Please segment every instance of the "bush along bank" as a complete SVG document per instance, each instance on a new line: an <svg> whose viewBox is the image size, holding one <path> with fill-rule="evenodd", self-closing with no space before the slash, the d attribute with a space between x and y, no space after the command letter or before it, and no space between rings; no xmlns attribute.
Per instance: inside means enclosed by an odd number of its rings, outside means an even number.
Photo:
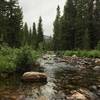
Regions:
<svg viewBox="0 0 100 100"><path fill-rule="evenodd" d="M19 48L20 49L16 48L11 48L7 46L1 46L0 49L0 75L1 77L6 75L13 74L15 74L15 72L20 73L24 73L24 72L32 70L33 66L34 68L36 64L36 61L41 55L42 54L41 51L36 51L32 49L33 48L27 46Z"/></svg>

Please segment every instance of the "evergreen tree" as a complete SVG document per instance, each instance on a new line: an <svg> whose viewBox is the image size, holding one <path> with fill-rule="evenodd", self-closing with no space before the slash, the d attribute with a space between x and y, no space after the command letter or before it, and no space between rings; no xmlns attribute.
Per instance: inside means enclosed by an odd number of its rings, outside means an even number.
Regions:
<svg viewBox="0 0 100 100"><path fill-rule="evenodd" d="M19 35L20 37L20 32L22 28L22 20L23 16L22 18L22 12L17 0L9 0L7 3L7 16L8 20L7 25L7 39L6 39L8 44L10 44L8 45L12 47L16 47L20 46L20 39Z"/></svg>
<svg viewBox="0 0 100 100"><path fill-rule="evenodd" d="M74 40L75 34L75 19L76 11L75 7L74 0L68 0L64 8L64 14L62 18L62 35L63 35L62 39L61 39L63 43L62 42L63 46L62 48L65 49L70 49L68 50L73 49L74 49L74 44L75 40L74 42L75 38Z"/></svg>
<svg viewBox="0 0 100 100"><path fill-rule="evenodd" d="M37 36L36 25L37 24L33 23L33 27L32 38L32 45L33 49L37 49Z"/></svg>
<svg viewBox="0 0 100 100"><path fill-rule="evenodd" d="M76 28L75 41L75 48L78 49L83 49L83 45L84 31L84 24L83 15L84 17L83 12L84 8L83 7L83 1L81 0L77 0L76 11L77 9L76 20Z"/></svg>
<svg viewBox="0 0 100 100"><path fill-rule="evenodd" d="M87 50L90 49L90 41L88 27L85 31L83 39L83 49Z"/></svg>
<svg viewBox="0 0 100 100"><path fill-rule="evenodd" d="M0 0L0 42L2 42L6 40L5 38L7 37L7 2L4 0Z"/></svg>
<svg viewBox="0 0 100 100"><path fill-rule="evenodd" d="M23 45L29 44L28 43L28 39L29 35L28 26L26 22L23 28Z"/></svg>
<svg viewBox="0 0 100 100"><path fill-rule="evenodd" d="M37 35L38 39L38 44L44 41L43 37L43 33L42 24L42 18L40 16L38 26L38 37Z"/></svg>
<svg viewBox="0 0 100 100"><path fill-rule="evenodd" d="M95 35L94 40L90 40L94 42L94 46L92 47L96 48L95 47L100 40L100 0L95 0L94 7L94 29L95 27L94 32Z"/></svg>
<svg viewBox="0 0 100 100"><path fill-rule="evenodd" d="M95 39L95 37L96 37L94 33L95 29L93 28L95 27L94 24L94 20L93 16L95 15L93 15L94 9L94 3L93 5L94 0L89 0L88 3L88 27L90 40L90 48L93 49L94 49L95 45L95 41L94 43Z"/></svg>
<svg viewBox="0 0 100 100"><path fill-rule="evenodd" d="M29 46L33 45L32 44L32 32L31 27L28 33L28 41L27 41Z"/></svg>
<svg viewBox="0 0 100 100"><path fill-rule="evenodd" d="M57 9L57 13L56 18L54 22L54 34L53 38L54 46L54 50L60 50L61 49L60 44L61 44L60 41L61 28L60 24L61 26L60 21L60 7L58 5Z"/></svg>

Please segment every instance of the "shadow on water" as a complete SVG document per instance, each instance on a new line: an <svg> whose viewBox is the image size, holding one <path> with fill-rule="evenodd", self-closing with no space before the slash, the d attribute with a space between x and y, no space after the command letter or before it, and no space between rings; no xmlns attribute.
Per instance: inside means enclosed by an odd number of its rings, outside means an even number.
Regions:
<svg viewBox="0 0 100 100"><path fill-rule="evenodd" d="M70 65L63 62L59 63L58 64L55 60L49 59L51 60L43 60L42 58L41 62L43 67L38 67L34 69L34 71L45 72L48 76L48 82L47 84L35 83L23 83L18 76L13 75L13 76L8 78L4 80L5 79L0 79L0 100L17 100L15 99L8 99L6 98L23 97L24 99L25 100L66 100L66 95L71 94L69 93L73 90L76 90L80 88L85 88L90 89L89 87L93 85L97 85L100 84L100 78L99 76L100 74L94 73L91 69L87 69L87 70L81 72L74 70L70 70L69 71L68 66L69 68L74 65Z"/></svg>

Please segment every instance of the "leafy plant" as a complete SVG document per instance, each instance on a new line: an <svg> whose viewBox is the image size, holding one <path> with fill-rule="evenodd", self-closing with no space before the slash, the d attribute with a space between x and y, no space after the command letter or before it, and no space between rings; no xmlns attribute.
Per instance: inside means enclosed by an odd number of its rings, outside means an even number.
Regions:
<svg viewBox="0 0 100 100"><path fill-rule="evenodd" d="M33 60L30 48L26 47L25 47L21 48L21 49L16 58L16 71L22 73L28 71L29 71L33 68L32 67Z"/></svg>

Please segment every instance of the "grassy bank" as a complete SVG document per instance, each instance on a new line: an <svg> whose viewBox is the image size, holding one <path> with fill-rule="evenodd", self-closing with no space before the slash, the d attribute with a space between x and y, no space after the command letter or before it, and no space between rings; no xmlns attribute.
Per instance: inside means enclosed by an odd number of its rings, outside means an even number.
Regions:
<svg viewBox="0 0 100 100"><path fill-rule="evenodd" d="M75 55L79 57L87 57L92 58L90 57L96 58L100 58L100 50L96 50L86 51L85 50L81 51L80 50L78 51L67 51L63 52L63 55L66 56L71 56Z"/></svg>
<svg viewBox="0 0 100 100"><path fill-rule="evenodd" d="M18 49L16 48L12 48L5 46L0 46L0 73L11 73L16 71L17 70L21 71L25 69L27 70L27 67L28 69L31 65L32 67L32 64L36 62L37 58L39 58L41 55L41 51L34 51L32 48L28 47L22 47Z"/></svg>

